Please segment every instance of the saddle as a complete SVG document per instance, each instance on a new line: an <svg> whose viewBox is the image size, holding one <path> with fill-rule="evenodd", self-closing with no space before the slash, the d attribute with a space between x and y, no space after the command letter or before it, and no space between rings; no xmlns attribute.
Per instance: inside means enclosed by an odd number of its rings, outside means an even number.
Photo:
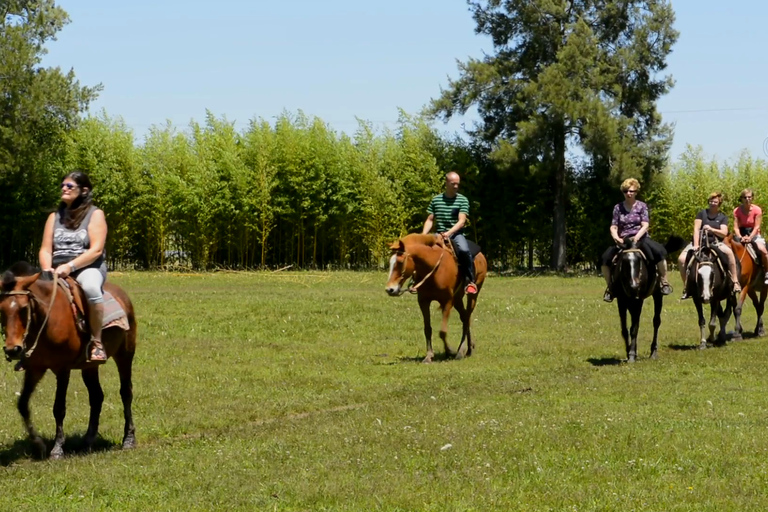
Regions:
<svg viewBox="0 0 768 512"><path fill-rule="evenodd" d="M442 236L436 235L439 239L439 243L448 250L448 251L454 258L454 260L458 262L458 257L456 249L454 245L454 241L450 238L448 244L444 244L443 241ZM469 246L471 256L475 258L482 250L480 246L467 238L467 242Z"/></svg>
<svg viewBox="0 0 768 512"><path fill-rule="evenodd" d="M727 276L729 267L726 255L714 247L700 247L699 251L707 250L715 255L714 261L716 262L718 267L723 274ZM685 264L686 272L688 272L693 265L693 261L695 260L695 251L691 250L687 255Z"/></svg>
<svg viewBox="0 0 768 512"><path fill-rule="evenodd" d="M73 314L74 321L79 332L84 335L90 335L88 325L86 321L87 311L85 294L77 281L69 275L68 277L58 280L59 286L67 299ZM118 327L126 331L130 329L126 313L120 304L108 291L103 292L104 302L104 314L102 324L102 328L114 327Z"/></svg>

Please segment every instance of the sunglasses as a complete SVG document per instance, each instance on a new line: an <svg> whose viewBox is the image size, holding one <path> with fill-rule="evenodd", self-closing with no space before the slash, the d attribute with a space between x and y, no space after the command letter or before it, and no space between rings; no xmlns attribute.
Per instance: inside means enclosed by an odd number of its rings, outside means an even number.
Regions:
<svg viewBox="0 0 768 512"><path fill-rule="evenodd" d="M71 190L78 187L76 186L78 185L71 183L62 183L61 186L61 188L65 188L69 190Z"/></svg>
<svg viewBox="0 0 768 512"><path fill-rule="evenodd" d="M741 199L743 200L750 199L751 201L752 197L752 196L742 196Z"/></svg>
<svg viewBox="0 0 768 512"><path fill-rule="evenodd" d="M637 190L631 189L630 190L626 190L625 193L626 194L631 194L629 193L633 194L637 192Z"/></svg>

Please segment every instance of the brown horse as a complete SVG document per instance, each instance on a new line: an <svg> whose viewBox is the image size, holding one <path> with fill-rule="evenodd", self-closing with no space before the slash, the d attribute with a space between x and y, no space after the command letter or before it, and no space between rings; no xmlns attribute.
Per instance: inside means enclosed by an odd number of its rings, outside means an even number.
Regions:
<svg viewBox="0 0 768 512"><path fill-rule="evenodd" d="M442 321L439 335L443 342L446 354L453 355L458 359L462 358L461 348L465 340L467 341L466 356L471 356L475 346L471 336L470 327L471 316L477 302L477 298L487 273L487 263L483 253L478 253L474 258L475 280L478 290L478 294L467 296L466 308L463 302L464 293L463 280L459 276L459 269L453 254L440 238L432 235L410 234L393 243L390 247L393 252L390 262L390 269L386 292L391 296L399 296L407 291L416 292L423 317L427 352L423 362L430 363L434 356L432 345L432 332L429 307L433 301L438 301L442 314ZM450 312L453 307L459 312L463 327L461 342L455 352L451 349L447 340L447 328ZM418 283L408 289L402 286L410 276Z"/></svg>
<svg viewBox="0 0 768 512"><path fill-rule="evenodd" d="M742 329L740 318L743 304L748 295L751 299L757 313L757 320L754 335L759 337L765 335L765 331L762 318L765 307L767 287L764 283L765 269L754 261L745 246L731 235L723 240L732 250L736 259L740 262L741 267L739 280L742 287L742 291L738 299L735 310L736 315L736 324L733 339L737 340L742 339Z"/></svg>
<svg viewBox="0 0 768 512"><path fill-rule="evenodd" d="M78 331L70 302L60 282L40 279L41 273L28 264L20 261L3 274L0 295L0 321L5 337L4 352L8 360L20 359L25 372L23 387L17 405L29 435L41 458L45 456L46 445L31 423L29 401L34 389L49 368L56 376L57 384L53 411L56 424L56 434L50 458L55 459L62 457L64 441L63 423L66 412L66 397L71 369L81 369L83 381L89 393L90 412L89 425L84 441L86 450L90 450L96 438L104 395L99 382L99 364L85 362L84 351L88 337ZM127 315L127 330L121 327L106 327L101 335L107 354L115 360L120 378L120 393L123 403L125 424L122 448L132 448L136 442L131 407L133 395L131 373L136 344L136 322L132 303L124 291L114 284L106 283L104 287L119 303ZM76 291L84 301L81 289Z"/></svg>

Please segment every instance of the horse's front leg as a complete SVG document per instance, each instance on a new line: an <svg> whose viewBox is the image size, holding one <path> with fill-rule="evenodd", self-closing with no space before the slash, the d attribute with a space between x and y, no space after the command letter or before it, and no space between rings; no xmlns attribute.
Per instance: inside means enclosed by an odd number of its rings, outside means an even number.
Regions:
<svg viewBox="0 0 768 512"><path fill-rule="evenodd" d="M706 323L705 318L703 312L703 306L700 297L698 295L694 295L694 304L696 308L698 321L698 325L700 330L700 342L699 349L703 350L707 348L706 329Z"/></svg>
<svg viewBox="0 0 768 512"><path fill-rule="evenodd" d="M626 299L619 297L617 301L620 319L622 337L624 341L625 345L625 350L628 357L630 349L629 334L627 327L627 318L626 320L627 308Z"/></svg>
<svg viewBox="0 0 768 512"><path fill-rule="evenodd" d="M452 299L442 304L441 303L442 315L441 329L439 335L444 345L444 348L446 355L453 356L457 355L451 348L448 342L447 337L448 322L449 318L453 305Z"/></svg>
<svg viewBox="0 0 768 512"><path fill-rule="evenodd" d="M661 323L661 315L663 304L663 296L660 291L656 291L653 295L654 306L653 329L654 329L651 347L650 358L654 360L658 358L658 334ZM640 309L642 309L642 302L640 305ZM638 324L639 322L639 313L638 315ZM635 337L635 344L636 342L636 335Z"/></svg>
<svg viewBox="0 0 768 512"><path fill-rule="evenodd" d="M56 375L57 381L56 393L53 411L56 424L56 433L53 447L49 456L50 459L60 459L63 455L63 447L65 439L63 428L63 424L66 414L66 398L71 372L70 370L62 370Z"/></svg>
<svg viewBox="0 0 768 512"><path fill-rule="evenodd" d="M641 313L642 313L643 304L643 300L632 300L629 307L630 317L631 315L630 337L628 355L628 362L633 363L635 362L637 354L637 338L639 330ZM655 317L654 320L654 331L656 330L655 325ZM652 346L652 353L653 351L653 344Z"/></svg>
<svg viewBox="0 0 768 512"><path fill-rule="evenodd" d="M713 299L710 304L710 319L708 324L709 330L708 342L715 343L715 331L717 324L717 320L721 313L719 301Z"/></svg>
<svg viewBox="0 0 768 512"><path fill-rule="evenodd" d="M24 381L22 391L17 403L18 410L21 415L30 438L38 451L38 457L42 459L45 457L47 449L45 443L32 424L29 406L29 401L32 394L37 385L45 374L45 370L31 369L27 368L25 372Z"/></svg>
<svg viewBox="0 0 768 512"><path fill-rule="evenodd" d="M431 363L434 356L431 337L432 333L431 322L429 309L431 301L430 299L425 299L419 296L418 301L423 318L424 329L424 333L426 341L426 356L423 361L423 363Z"/></svg>
<svg viewBox="0 0 768 512"><path fill-rule="evenodd" d="M85 449L90 452L98 433L100 415L104 397L103 391L100 385L99 378L98 367L82 370L82 379L88 391L89 397L90 411L89 424L84 441Z"/></svg>
<svg viewBox="0 0 768 512"><path fill-rule="evenodd" d="M727 338L727 324L730 318L732 310L733 302L733 298L731 294L726 300L724 308L720 307L720 313L719 317L720 325L720 330L718 336L718 343L725 345Z"/></svg>
<svg viewBox="0 0 768 512"><path fill-rule="evenodd" d="M464 355L461 350L466 339L467 343L466 356L471 356L473 347L471 337L469 334L469 310L465 307L461 297L454 297L454 307L457 311L460 317L462 324L462 335L460 343L456 349L455 358L460 359L464 357ZM473 296L467 296L467 302L469 306Z"/></svg>

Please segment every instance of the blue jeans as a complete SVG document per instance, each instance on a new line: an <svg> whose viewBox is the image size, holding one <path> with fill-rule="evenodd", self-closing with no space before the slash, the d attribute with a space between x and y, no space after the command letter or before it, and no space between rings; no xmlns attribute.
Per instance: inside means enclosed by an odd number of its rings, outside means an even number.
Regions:
<svg viewBox="0 0 768 512"><path fill-rule="evenodd" d="M470 282L474 283L475 279L474 270L474 262L467 240L463 234L458 233L452 236L451 239L453 241L454 247L457 253L457 258L461 269Z"/></svg>

